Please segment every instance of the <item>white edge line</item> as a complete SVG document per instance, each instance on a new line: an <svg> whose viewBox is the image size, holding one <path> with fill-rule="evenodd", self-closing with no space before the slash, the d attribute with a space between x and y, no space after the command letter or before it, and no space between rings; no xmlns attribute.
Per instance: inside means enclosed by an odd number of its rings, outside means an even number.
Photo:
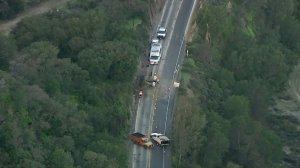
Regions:
<svg viewBox="0 0 300 168"><path fill-rule="evenodd" d="M166 132L166 126L168 118L167 116L169 109L170 102L171 92L171 88L173 88L172 85L174 83L175 79L176 72L178 72L176 69L178 65L178 63L181 53L182 48L184 41L184 36L183 36L179 52L177 58L174 70L172 81L171 85L169 89L168 103L167 107L166 116L165 124L164 135Z"/></svg>
<svg viewBox="0 0 300 168"><path fill-rule="evenodd" d="M168 103L167 107L166 116L165 124L164 135L166 132L166 126L168 118L169 105L170 105L171 89L173 84L175 80L175 76L177 71L176 69L178 66L179 57L180 57L183 44L185 35L186 35L188 28L190 24L191 19L191 15L192 15L195 8L196 0L194 0L193 6L191 11L187 25L186 29L185 27L185 32L183 37L182 40L179 52L177 58L174 70L173 77L170 89L169 90ZM164 148L163 151L163 168L165 167L164 160Z"/></svg>

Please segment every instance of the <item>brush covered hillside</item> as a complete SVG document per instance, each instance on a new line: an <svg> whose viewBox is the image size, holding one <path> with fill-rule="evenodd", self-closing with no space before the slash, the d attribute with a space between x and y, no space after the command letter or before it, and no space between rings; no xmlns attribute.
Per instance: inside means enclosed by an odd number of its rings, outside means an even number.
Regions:
<svg viewBox="0 0 300 168"><path fill-rule="evenodd" d="M127 166L127 147L126 143L127 137L129 113L132 100L133 83L139 57L147 44L149 23L148 18L148 2L143 0L133 0L129 1L117 0L78 0L70 2L66 8L46 14L25 19L7 36L0 33L0 168L44 168L48 167L57 168L114 168Z"/></svg>
<svg viewBox="0 0 300 168"><path fill-rule="evenodd" d="M299 168L300 164L299 149L299 130L287 120L274 115L270 107L275 103L274 98L283 91L287 86L290 73L298 63L300 55L300 0L212 0L210 1L203 1L196 17L196 31L193 35L193 42L187 45L188 55L185 59L182 71L182 87L179 92L176 115L174 119L174 143L173 166L183 168L187 167L216 168ZM285 150L286 145L296 147L291 150L299 155L289 156L290 151Z"/></svg>

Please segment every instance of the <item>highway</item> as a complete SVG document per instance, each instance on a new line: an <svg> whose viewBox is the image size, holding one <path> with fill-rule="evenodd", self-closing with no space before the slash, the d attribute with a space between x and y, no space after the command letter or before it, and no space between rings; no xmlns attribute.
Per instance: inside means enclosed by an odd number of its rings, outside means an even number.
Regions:
<svg viewBox="0 0 300 168"><path fill-rule="evenodd" d="M167 37L163 42L162 60L159 64L149 68L153 75L156 72L160 79L158 87L154 88L150 88L144 91L144 96L139 101L137 109L134 131L143 133L149 136L152 132L164 133L171 139L172 118L175 101L176 89L173 85L175 80L177 80L178 72L184 53L184 39L188 23L192 10L195 6L197 0L167 0L163 9L159 25L166 27L168 31ZM133 145L132 154L132 162L131 164L132 168L171 168L171 152L170 147L163 147L156 146L152 149L149 150L137 145Z"/></svg>

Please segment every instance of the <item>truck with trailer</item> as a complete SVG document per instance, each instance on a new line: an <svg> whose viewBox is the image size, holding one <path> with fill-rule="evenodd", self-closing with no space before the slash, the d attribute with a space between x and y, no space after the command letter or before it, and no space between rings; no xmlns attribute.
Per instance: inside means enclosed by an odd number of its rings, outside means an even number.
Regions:
<svg viewBox="0 0 300 168"><path fill-rule="evenodd" d="M131 140L135 143L140 145L146 148L152 148L154 146L152 142L146 137L147 136L143 134L138 132L134 132L136 133L132 133L130 136Z"/></svg>

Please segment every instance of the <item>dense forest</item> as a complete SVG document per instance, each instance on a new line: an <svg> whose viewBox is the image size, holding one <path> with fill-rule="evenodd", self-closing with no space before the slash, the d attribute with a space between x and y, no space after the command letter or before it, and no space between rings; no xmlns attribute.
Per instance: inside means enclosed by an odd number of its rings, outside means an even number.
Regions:
<svg viewBox="0 0 300 168"><path fill-rule="evenodd" d="M272 115L269 108L273 103L273 97L283 91L287 84L289 74L298 63L300 55L300 0L215 0L213 1L204 1L196 17L196 31L193 36L193 41L187 45L188 55L185 59L181 75L182 82L177 101L177 110L173 125L174 135L174 144L172 161L173 167L232 168L275 168L292 167L296 168L300 166L300 157L292 162L285 160L287 156L283 151L283 146L290 143L290 145L299 144L299 131L285 120ZM277 133L278 129L284 134Z"/></svg>
<svg viewBox="0 0 300 168"><path fill-rule="evenodd" d="M67 7L57 11L25 19L13 30L9 36L0 33L0 168L42 168L46 167L65 168L79 167L84 168L111 168L127 166L127 147L126 143L128 127L129 111L132 101L133 82L137 67L139 57L147 45L149 28L148 1L142 0L125 1L121 0L78 0L70 2ZM0 3L6 3L16 5L18 1L7 0Z"/></svg>

